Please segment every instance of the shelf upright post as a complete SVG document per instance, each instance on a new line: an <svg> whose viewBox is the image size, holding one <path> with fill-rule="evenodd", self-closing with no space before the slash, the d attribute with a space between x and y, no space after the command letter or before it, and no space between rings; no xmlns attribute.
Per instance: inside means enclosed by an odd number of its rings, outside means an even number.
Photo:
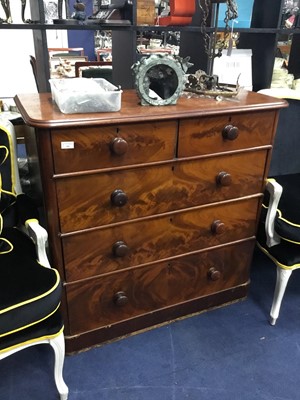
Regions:
<svg viewBox="0 0 300 400"><path fill-rule="evenodd" d="M49 61L49 57L47 45L47 37L45 29L33 29L33 38L34 42L35 54L37 65L37 78L39 86L39 90L42 92L50 91L49 81L50 75ZM45 20L44 5L42 0L30 0L30 5L31 17L32 21L42 24L45 24Z"/></svg>

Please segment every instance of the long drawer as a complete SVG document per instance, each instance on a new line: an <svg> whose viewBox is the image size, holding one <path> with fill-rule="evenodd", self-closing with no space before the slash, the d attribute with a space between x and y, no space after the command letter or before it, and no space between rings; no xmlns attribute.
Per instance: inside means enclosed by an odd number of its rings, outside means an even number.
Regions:
<svg viewBox="0 0 300 400"><path fill-rule="evenodd" d="M259 197L237 201L228 204L220 204L162 216L113 226L103 229L62 237L66 278L69 282L110 272L173 257L211 247L255 236L255 223Z"/></svg>
<svg viewBox="0 0 300 400"><path fill-rule="evenodd" d="M260 150L231 155L187 161L180 161L172 163L142 168L135 168L127 170L93 174L85 176L71 177L56 180L56 184L61 232L65 233L148 216L166 212L245 196L261 192L263 185L261 171L265 168L266 150Z"/></svg>
<svg viewBox="0 0 300 400"><path fill-rule="evenodd" d="M178 128L177 121L165 121L158 124L154 123L144 123L121 125L112 125L86 128L56 129L52 131L51 137L53 148L54 169L56 174L113 167L172 159L175 154Z"/></svg>
<svg viewBox="0 0 300 400"><path fill-rule="evenodd" d="M70 325L70 334L73 335L126 320L167 307L231 288L247 283L248 278L249 256L253 250L254 241L247 241L237 245L224 247L216 250L184 257L171 261L143 267L128 271L124 271L85 281L66 285L67 300Z"/></svg>
<svg viewBox="0 0 300 400"><path fill-rule="evenodd" d="M271 111L265 111L263 112L249 113L218 116L188 119L180 121L179 135L178 154L179 157L187 157L227 151L231 151L267 145L271 143L273 128L275 121L275 112Z"/></svg>

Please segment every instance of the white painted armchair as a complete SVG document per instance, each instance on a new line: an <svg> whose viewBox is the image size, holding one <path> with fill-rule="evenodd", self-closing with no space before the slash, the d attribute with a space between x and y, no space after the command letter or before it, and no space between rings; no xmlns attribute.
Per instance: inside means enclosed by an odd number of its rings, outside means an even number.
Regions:
<svg viewBox="0 0 300 400"><path fill-rule="evenodd" d="M38 214L34 206L28 197L22 193L18 171L16 152L16 142L13 125L8 121L0 120L0 266L0 360L30 346L45 343L50 344L55 354L54 377L61 400L68 400L68 389L62 376L65 351L63 324L59 311L62 286L58 271L50 267L46 251L47 231L38 223Z"/></svg>
<svg viewBox="0 0 300 400"><path fill-rule="evenodd" d="M266 186L266 194L263 205L257 237L257 242L260 249L271 258L277 267L277 274L276 285L270 315L270 324L274 326L278 318L281 305L288 281L292 273L295 269L300 268L300 174L289 174L268 179Z"/></svg>

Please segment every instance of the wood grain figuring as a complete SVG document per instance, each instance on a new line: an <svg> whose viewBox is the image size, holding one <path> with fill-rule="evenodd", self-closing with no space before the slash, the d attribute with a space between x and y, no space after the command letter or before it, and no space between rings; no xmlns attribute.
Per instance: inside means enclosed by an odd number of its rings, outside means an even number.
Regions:
<svg viewBox="0 0 300 400"><path fill-rule="evenodd" d="M87 331L129 319L156 310L203 296L240 285L247 282L249 263L248 254L253 250L253 240L241 244L182 258L165 263L158 264L97 278L92 281L81 282L72 284L66 286L70 315L71 334L75 335L83 331ZM126 294L128 301L124 307L118 307L114 302L114 295L121 291ZM220 279L214 281L209 276L209 271L213 266L220 272Z"/></svg>
<svg viewBox="0 0 300 400"><path fill-rule="evenodd" d="M255 232L255 225L258 202L257 198L199 209L194 209L153 219L134 222L63 238L63 245L65 261L65 266L67 281L77 280L113 271L118 270L177 256L183 254L254 236ZM129 249L128 253L122 257L116 257L113 253L113 247L114 243L121 240L126 243ZM225 225L223 233L216 234L212 231L211 227L215 220L220 220Z"/></svg>
<svg viewBox="0 0 300 400"><path fill-rule="evenodd" d="M155 166L122 171L94 174L87 176L58 179L56 183L61 229L62 233L80 230L156 214L239 197L250 195L261 191L263 182L260 171L264 168L267 151L257 151L246 154L236 154L219 157L172 163L168 165ZM117 207L111 204L111 194L117 189L122 189L128 197L128 203L121 207ZM217 179L218 174L223 171L229 172L232 181L231 185L225 187L218 184Z"/></svg>
<svg viewBox="0 0 300 400"><path fill-rule="evenodd" d="M215 117L207 117L203 118L182 120L180 123L180 136L178 152L178 157L185 157L228 151L238 150L246 148L256 147L270 144L273 133L273 128L275 113L271 111L256 113L249 113ZM222 135L222 130L229 124L236 126L239 131L238 137L234 140L225 140Z"/></svg>
<svg viewBox="0 0 300 400"><path fill-rule="evenodd" d="M155 123L145 123L125 125L120 125L91 128L56 129L52 131L53 154L56 174L105 168L110 168L133 164L166 160L171 160L174 156L176 148L177 134L177 121L167 121L159 124ZM111 144L115 138L121 138L126 141L128 145L128 149L125 154L121 155L114 154L111 148ZM74 142L74 149L62 149L62 142Z"/></svg>

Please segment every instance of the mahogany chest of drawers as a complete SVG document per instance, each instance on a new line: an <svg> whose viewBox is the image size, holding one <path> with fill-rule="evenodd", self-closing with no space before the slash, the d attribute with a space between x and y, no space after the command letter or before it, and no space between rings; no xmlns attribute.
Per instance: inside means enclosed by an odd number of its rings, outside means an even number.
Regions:
<svg viewBox="0 0 300 400"><path fill-rule="evenodd" d="M181 98L176 106L155 107L139 106L135 91L124 91L121 112L109 113L63 115L52 102L50 93L17 96L15 101L26 123L35 128L26 138L34 192L42 193L50 246L52 265L58 268L64 282L63 310L67 351L72 352L180 317L235 301L246 296L249 283L249 268L255 243L256 226L280 108L287 106L284 101L246 91L237 99L217 102L213 99Z"/></svg>

